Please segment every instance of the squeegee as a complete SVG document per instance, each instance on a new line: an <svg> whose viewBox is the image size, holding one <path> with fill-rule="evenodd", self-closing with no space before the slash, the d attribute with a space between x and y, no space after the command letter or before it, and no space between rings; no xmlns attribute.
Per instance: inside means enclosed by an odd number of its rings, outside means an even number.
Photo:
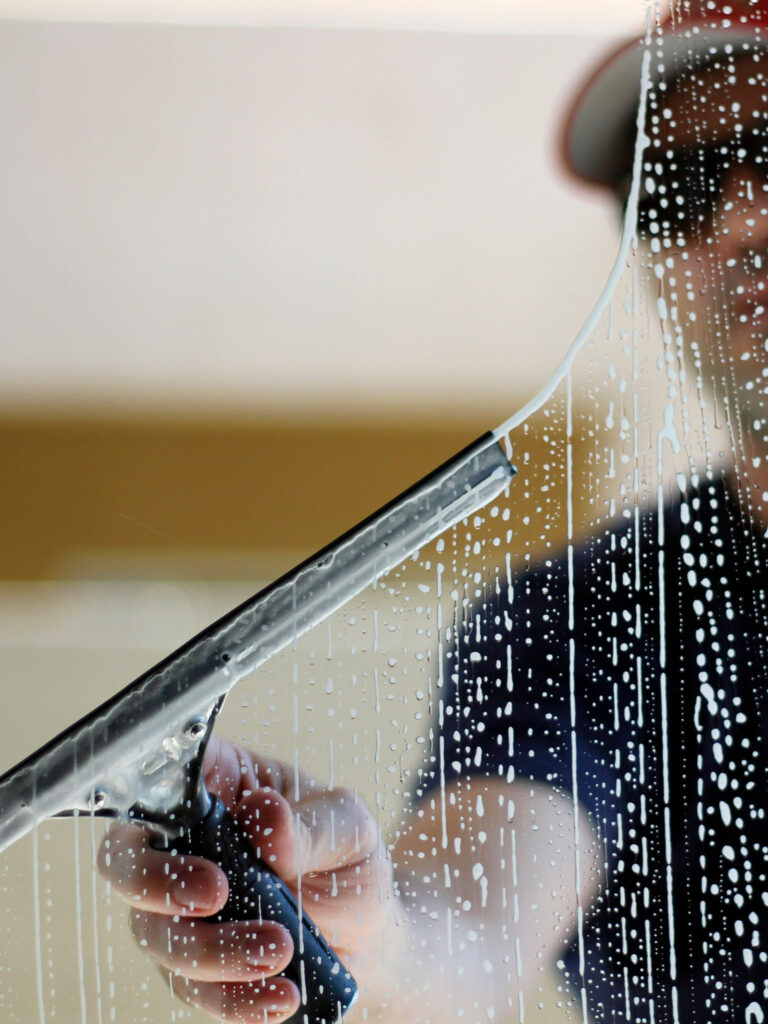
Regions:
<svg viewBox="0 0 768 1024"><path fill-rule="evenodd" d="M117 694L0 777L0 852L47 817L86 814L137 821L153 833L153 842L184 854L206 857L223 868L229 883L229 900L212 921L272 919L289 928L295 955L283 974L298 985L303 1002L292 1020L296 1024L334 1024L357 997L355 982L290 890L257 855L219 798L207 790L202 771L203 756L219 710L227 693L237 682L438 535L497 497L507 486L515 472L494 434L490 432L351 530L184 644Z"/></svg>

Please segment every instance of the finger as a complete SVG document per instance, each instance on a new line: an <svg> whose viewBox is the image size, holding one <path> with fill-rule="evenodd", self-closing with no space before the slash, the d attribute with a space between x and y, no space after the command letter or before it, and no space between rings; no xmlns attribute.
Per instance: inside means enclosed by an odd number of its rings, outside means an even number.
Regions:
<svg viewBox="0 0 768 1024"><path fill-rule="evenodd" d="M251 752L215 735L210 740L204 756L204 777L209 790L218 794L228 806L232 807L245 795L259 788L271 788L291 801L298 801L307 794L320 791L323 787L315 778L301 770L297 771L289 765L268 756Z"/></svg>
<svg viewBox="0 0 768 1024"><path fill-rule="evenodd" d="M263 983L233 983L217 984L209 982L198 982L179 976L171 975L171 985L175 993L186 1002L205 1011L220 1020L240 1024L278 1024L296 1013L300 1005L300 996L298 988L285 978L275 978Z"/></svg>
<svg viewBox="0 0 768 1024"><path fill-rule="evenodd" d="M111 829L103 842L98 855L98 866L101 873L111 884L116 894L134 907L166 915L207 916L221 909L227 901L228 885L224 872L211 862L201 857L184 856L153 849L150 845L148 833L137 826L119 823Z"/></svg>
<svg viewBox="0 0 768 1024"><path fill-rule="evenodd" d="M357 864L369 858L376 850L380 841L379 833L371 814L354 790L337 788L312 793L295 806L295 823L301 840L300 867L303 874L335 870Z"/></svg>
<svg viewBox="0 0 768 1024"><path fill-rule="evenodd" d="M182 974L190 979L207 982L263 981L288 967L293 954L293 943L287 930L274 922L241 922L222 924L134 912L130 920L131 930L139 946L163 967L176 974Z"/></svg>
<svg viewBox="0 0 768 1024"><path fill-rule="evenodd" d="M367 809L352 791L337 789L314 792L293 806L280 794L270 790L258 790L244 796L236 809L237 822L252 842L258 856L286 881L292 882L311 873L331 872L366 860L377 850L379 843L378 831Z"/></svg>

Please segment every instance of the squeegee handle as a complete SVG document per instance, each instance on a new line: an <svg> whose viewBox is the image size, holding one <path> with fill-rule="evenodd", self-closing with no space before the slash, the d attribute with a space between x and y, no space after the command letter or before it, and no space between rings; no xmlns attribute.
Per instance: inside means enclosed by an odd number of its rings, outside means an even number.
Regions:
<svg viewBox="0 0 768 1024"><path fill-rule="evenodd" d="M172 845L179 853L203 857L216 863L225 872L229 885L229 898L221 911L207 920L220 923L245 920L280 922L290 932L294 947L293 959L281 974L298 985L302 1000L300 1008L287 1024L336 1024L354 1000L357 992L356 983L307 914L300 911L296 898L281 879L257 857L251 844L219 798L212 796L213 806L205 818L187 828L183 837L174 839Z"/></svg>

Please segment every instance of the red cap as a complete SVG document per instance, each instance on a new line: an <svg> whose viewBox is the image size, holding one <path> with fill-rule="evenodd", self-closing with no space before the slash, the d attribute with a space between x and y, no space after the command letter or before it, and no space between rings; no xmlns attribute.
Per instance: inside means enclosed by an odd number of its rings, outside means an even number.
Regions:
<svg viewBox="0 0 768 1024"><path fill-rule="evenodd" d="M614 188L627 177L632 161L635 120L639 97L642 60L646 41L634 39L621 45L607 56L580 87L567 113L561 135L561 152L567 170L576 177L591 184ZM730 45L737 54L743 47L747 52L768 47L768 0L678 0L652 30L650 46L652 79L670 81L712 59Z"/></svg>

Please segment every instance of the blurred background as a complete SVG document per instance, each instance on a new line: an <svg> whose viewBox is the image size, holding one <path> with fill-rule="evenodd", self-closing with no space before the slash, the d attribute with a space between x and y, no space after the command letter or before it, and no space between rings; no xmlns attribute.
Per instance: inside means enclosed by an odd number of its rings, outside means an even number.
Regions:
<svg viewBox="0 0 768 1024"><path fill-rule="evenodd" d="M612 38L641 32L644 0L202 0L0 0L0 432L0 531L0 689L5 701L1 772L221 613L327 542L522 406L545 384L595 304L619 245L616 213L602 197L567 181L557 162L557 126L565 98ZM20 997L10 1020L33 1020L41 1005L31 983L28 1006Z"/></svg>
<svg viewBox="0 0 768 1024"><path fill-rule="evenodd" d="M616 256L619 224L605 198L568 181L558 165L557 130L565 98L613 37L639 32L646 9L638 0L322 0L0 0L0 222L0 478L6 483L0 525L1 687L12 698L20 684L14 658L31 648L89 647L112 652L121 645L153 650L166 643L165 622L181 640L214 610L295 564L526 403L549 378L596 301ZM15 731L0 768L22 755L28 739ZM124 681L121 664L117 679L100 677L99 693ZM50 677L27 666L23 686Z"/></svg>
<svg viewBox="0 0 768 1024"><path fill-rule="evenodd" d="M151 576L266 577L308 553L525 403L547 381L599 295L615 255L619 226L604 198L565 180L557 161L557 124L564 100L610 36L639 31L643 1L436 0L276 3L259 0L92 3L0 0L0 124L5 142L0 181L0 414L2 418L3 538L0 578L22 580Z"/></svg>

